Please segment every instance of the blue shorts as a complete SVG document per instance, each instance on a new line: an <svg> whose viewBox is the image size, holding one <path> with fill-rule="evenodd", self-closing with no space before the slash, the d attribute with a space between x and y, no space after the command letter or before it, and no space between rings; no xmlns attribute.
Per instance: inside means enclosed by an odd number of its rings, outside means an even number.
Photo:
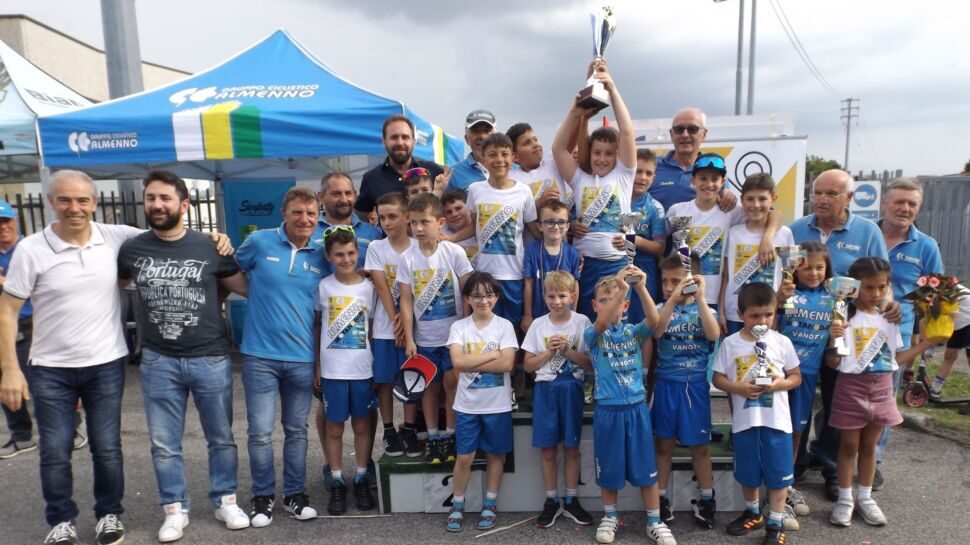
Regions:
<svg viewBox="0 0 970 545"><path fill-rule="evenodd" d="M802 375L802 381L799 386L789 391L788 395L793 431L802 432L807 426L809 421L812 417L818 374Z"/></svg>
<svg viewBox="0 0 970 545"><path fill-rule="evenodd" d="M329 379L321 378L325 419L329 421L336 422L344 422L349 418L357 419L365 417L377 408L377 402L373 387L372 379L345 380L339 379Z"/></svg>
<svg viewBox="0 0 970 545"><path fill-rule="evenodd" d="M493 313L510 321L517 328L521 321L523 310L523 302L524 280L519 278L518 280L499 280L498 283L501 289L500 297L493 309Z"/></svg>
<svg viewBox="0 0 970 545"><path fill-rule="evenodd" d="M503 455L513 451L512 413L508 412L488 414L472 414L456 411L456 429L455 433L457 455L475 454L479 448L489 454Z"/></svg>
<svg viewBox="0 0 970 545"><path fill-rule="evenodd" d="M431 347L427 348L421 347L417 347L417 353L429 359L438 367L438 371L432 383L440 383L445 372L451 371L453 367L450 354L450 347L445 346L443 347Z"/></svg>
<svg viewBox="0 0 970 545"><path fill-rule="evenodd" d="M593 420L594 451L596 474L596 484L600 487L609 490L621 490L628 480L633 486L642 488L656 483L658 477L649 412L645 403L641 402L628 405L596 405Z"/></svg>
<svg viewBox="0 0 970 545"><path fill-rule="evenodd" d="M695 446L706 445L710 442L711 412L709 385L706 381L680 382L658 379L655 386L651 410L652 425L657 436L664 439L676 439L684 446Z"/></svg>
<svg viewBox="0 0 970 545"><path fill-rule="evenodd" d="M615 276L621 269L627 265L627 261L625 258L614 261L607 261L589 257L584 257L583 264L583 269L580 279L580 299L578 305L578 311L588 317L591 321L595 322L596 315L592 307L592 302L594 298L595 286L604 276Z"/></svg>
<svg viewBox="0 0 970 545"><path fill-rule="evenodd" d="M780 430L766 427L753 427L746 430L732 433L732 443L734 455L734 473L736 481L747 488L759 488L762 484L769 489L782 489L794 485L794 471L793 448L791 435Z"/></svg>
<svg viewBox="0 0 970 545"><path fill-rule="evenodd" d="M374 384L393 384L397 373L407 358L403 349L396 346L394 339L372 339L372 350L374 357L373 372Z"/></svg>
<svg viewBox="0 0 970 545"><path fill-rule="evenodd" d="M581 435L584 404L584 397L582 383L572 378L565 378L552 381L536 381L533 396L533 423L532 446L536 448L554 448L561 444L570 448L578 447Z"/></svg>
<svg viewBox="0 0 970 545"><path fill-rule="evenodd" d="M744 324L740 321L726 320L727 332L727 336L732 335L742 330Z"/></svg>

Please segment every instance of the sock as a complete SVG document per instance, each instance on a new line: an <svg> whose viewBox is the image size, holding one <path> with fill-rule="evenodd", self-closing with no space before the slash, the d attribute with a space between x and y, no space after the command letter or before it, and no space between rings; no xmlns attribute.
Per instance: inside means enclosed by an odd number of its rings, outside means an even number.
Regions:
<svg viewBox="0 0 970 545"><path fill-rule="evenodd" d="M771 511L769 513L768 525L775 527L781 527L782 525L783 513Z"/></svg>
<svg viewBox="0 0 970 545"><path fill-rule="evenodd" d="M433 428L429 427L427 430L428 435L428 439L429 441L434 440L438 440L439 438L439 429L437 428Z"/></svg>
<svg viewBox="0 0 970 545"><path fill-rule="evenodd" d="M556 488L551 490L546 490L546 494L547 498L552 499L557 499L557 492Z"/></svg>
<svg viewBox="0 0 970 545"><path fill-rule="evenodd" d="M364 478L365 478L367 470L366 466L364 467L356 467L355 472L354 482L357 482Z"/></svg>
<svg viewBox="0 0 970 545"><path fill-rule="evenodd" d="M647 509L646 514L647 512L647 525L652 526L660 523L661 521L660 516L660 512L659 508L657 509Z"/></svg>
<svg viewBox="0 0 970 545"><path fill-rule="evenodd" d="M660 489L659 490L659 495L662 497L667 497L668 495L668 489L664 488Z"/></svg>
<svg viewBox="0 0 970 545"><path fill-rule="evenodd" d="M756 515L760 515L760 504L759 499L755 499L750 501L745 500L746 509L752 513Z"/></svg>
<svg viewBox="0 0 970 545"><path fill-rule="evenodd" d="M494 508L497 503L498 491L486 491L486 495L485 499L483 503L483 507L488 508Z"/></svg>
<svg viewBox="0 0 970 545"><path fill-rule="evenodd" d="M453 507L460 510L464 508L464 504L465 498L462 494L462 496L454 495L452 501Z"/></svg>
<svg viewBox="0 0 970 545"><path fill-rule="evenodd" d="M714 497L714 492L713 488L700 488L700 498L703 500L712 500Z"/></svg>
<svg viewBox="0 0 970 545"><path fill-rule="evenodd" d="M393 422L389 422L391 423L384 423L384 431L386 432L395 430Z"/></svg>
<svg viewBox="0 0 970 545"><path fill-rule="evenodd" d="M852 489L851 487L845 488L839 487L839 497L838 501L846 501L851 504L853 500Z"/></svg>
<svg viewBox="0 0 970 545"><path fill-rule="evenodd" d="M343 475L341 470L337 470L335 471L331 471L331 475L334 481L338 480L343 481Z"/></svg>
<svg viewBox="0 0 970 545"><path fill-rule="evenodd" d="M446 428L444 434L441 436L444 438L449 438L455 434L455 429L453 428Z"/></svg>
<svg viewBox="0 0 970 545"><path fill-rule="evenodd" d="M409 423L405 422L404 425L404 429L407 430L412 431L416 431L416 424L412 423Z"/></svg>
<svg viewBox="0 0 970 545"><path fill-rule="evenodd" d="M931 390L935 393L940 393L946 379L947 378L936 375L933 382L931 386Z"/></svg>
<svg viewBox="0 0 970 545"><path fill-rule="evenodd" d="M577 495L577 489L571 489L567 488L566 491L565 504L572 504L575 499L576 499Z"/></svg>
<svg viewBox="0 0 970 545"><path fill-rule="evenodd" d="M618 514L616 510L616 504L610 504L608 505L604 504L604 515L607 517L618 518Z"/></svg>
<svg viewBox="0 0 970 545"><path fill-rule="evenodd" d="M857 499L860 500L871 498L872 486L867 486L869 487L859 485L857 488ZM841 490L840 492L840 498L841 496Z"/></svg>

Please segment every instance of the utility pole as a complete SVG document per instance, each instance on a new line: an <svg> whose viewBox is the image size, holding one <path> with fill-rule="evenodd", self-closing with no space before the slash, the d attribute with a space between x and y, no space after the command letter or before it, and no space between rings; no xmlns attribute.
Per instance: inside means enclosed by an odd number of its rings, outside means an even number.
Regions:
<svg viewBox="0 0 970 545"><path fill-rule="evenodd" d="M743 72L742 68L744 29L744 0L740 0L739 5L738 39L737 56L736 77L735 94L735 116L741 115L742 93Z"/></svg>
<svg viewBox="0 0 970 545"><path fill-rule="evenodd" d="M840 118L845 121L846 130L845 145L845 153L844 162L842 166L843 170L848 171L850 138L850 131L852 120L858 116L860 99L856 98L848 98L841 101L842 105Z"/></svg>
<svg viewBox="0 0 970 545"><path fill-rule="evenodd" d="M753 115L754 95L755 67L756 24L757 14L757 0L752 0L751 11L751 26L749 46L749 58L747 100L747 115Z"/></svg>

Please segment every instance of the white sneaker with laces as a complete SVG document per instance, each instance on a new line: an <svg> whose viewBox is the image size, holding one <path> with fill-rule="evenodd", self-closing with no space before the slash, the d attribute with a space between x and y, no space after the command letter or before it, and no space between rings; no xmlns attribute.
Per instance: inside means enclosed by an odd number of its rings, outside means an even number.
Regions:
<svg viewBox="0 0 970 545"><path fill-rule="evenodd" d="M786 501L789 506L791 506L794 515L801 516L806 516L810 514L811 510L805 501L803 494L793 487L788 489L787 499Z"/></svg>
<svg viewBox="0 0 970 545"><path fill-rule="evenodd" d="M866 523L873 526L883 526L887 524L887 519L873 498L870 497L862 499L858 499L856 502L856 507Z"/></svg>
<svg viewBox="0 0 970 545"><path fill-rule="evenodd" d="M796 518L795 514L791 505L786 504L785 509L783 514L782 523L784 530L789 531L796 531L800 529L800 524Z"/></svg>
<svg viewBox="0 0 970 545"><path fill-rule="evenodd" d="M44 544L47 545L76 544L78 543L78 539L75 527L72 522L63 522L53 526L45 539Z"/></svg>
<svg viewBox="0 0 970 545"><path fill-rule="evenodd" d="M835 503L830 519L830 521L833 525L847 527L851 526L851 523L854 505L851 501L840 500Z"/></svg>
<svg viewBox="0 0 970 545"><path fill-rule="evenodd" d="M236 504L236 494L231 494L221 497L221 506L215 510L215 518L220 521L225 523L226 527L231 530L237 530L250 527L251 523L249 518L246 513Z"/></svg>
<svg viewBox="0 0 970 545"><path fill-rule="evenodd" d="M618 526L618 519L614 517L604 516L601 520L596 532L595 538L598 543L605 544L613 543Z"/></svg>
<svg viewBox="0 0 970 545"><path fill-rule="evenodd" d="M176 502L162 506L166 515L163 523L158 532L158 538L159 542L166 543L176 541L182 538L184 528L188 526L189 522L189 516L188 511L182 508L181 502Z"/></svg>
<svg viewBox="0 0 970 545"><path fill-rule="evenodd" d="M647 536L658 545L677 545L677 542L668 526L664 522L659 523L647 526Z"/></svg>

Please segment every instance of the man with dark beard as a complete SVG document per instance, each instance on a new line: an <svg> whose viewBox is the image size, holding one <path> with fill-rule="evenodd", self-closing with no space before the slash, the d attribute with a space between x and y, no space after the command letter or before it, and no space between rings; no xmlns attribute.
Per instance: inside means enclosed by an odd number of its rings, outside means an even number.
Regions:
<svg viewBox="0 0 970 545"><path fill-rule="evenodd" d="M420 160L412 157L415 137L415 128L413 122L404 115L394 115L385 119L382 130L382 142L387 152L387 157L383 163L366 172L361 180L360 194L356 202L356 209L365 217L374 210L376 201L381 196L392 191L405 192L402 176L411 168L422 167L428 170L432 179L443 173L442 167L433 162Z"/></svg>
<svg viewBox="0 0 970 545"><path fill-rule="evenodd" d="M210 486L209 499L215 508L215 517L232 530L250 526L249 516L236 504L237 449L232 432L232 364L229 354L230 346L221 309L220 288L246 296L247 288L245 277L231 257L218 255L208 236L185 227L183 217L189 206L188 191L183 180L168 171L152 171L144 179L144 210L150 230L128 241L122 246L118 259L118 278L133 281L141 304L137 319L144 336L140 373L154 469L166 517L158 533L159 542L179 540L188 521L189 504L181 442L185 421L187 397L192 394L208 445Z"/></svg>
<svg viewBox="0 0 970 545"><path fill-rule="evenodd" d="M367 249L371 241L382 238L382 234L379 228L366 221L362 221L354 212L355 203L357 196L351 179L346 173L334 171L323 177L318 198L324 209L323 217L319 220L317 229L312 238L315 243L324 244L323 236L325 230L335 225L348 225L353 228L356 236L359 253L357 268L363 269ZM323 264L322 278L334 273L332 264L325 260Z"/></svg>

